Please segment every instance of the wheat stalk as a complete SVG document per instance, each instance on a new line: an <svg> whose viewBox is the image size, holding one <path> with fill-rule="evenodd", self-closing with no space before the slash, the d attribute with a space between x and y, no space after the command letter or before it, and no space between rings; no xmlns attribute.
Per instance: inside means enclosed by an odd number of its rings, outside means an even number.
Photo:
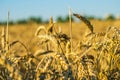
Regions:
<svg viewBox="0 0 120 80"><path fill-rule="evenodd" d="M25 45L25 44L17 40L12 42L8 45L8 47L12 47L16 44L18 43L22 45L25 49L28 55L29 50L28 49Z"/></svg>
<svg viewBox="0 0 120 80"><path fill-rule="evenodd" d="M35 34L35 36L38 36L41 31L45 31L43 32L47 33L45 26L39 26L36 31Z"/></svg>
<svg viewBox="0 0 120 80"><path fill-rule="evenodd" d="M53 22L53 17L52 16L50 17L49 26L47 28L47 34L52 34L53 32L54 23Z"/></svg>
<svg viewBox="0 0 120 80"><path fill-rule="evenodd" d="M72 40L72 11L70 7L69 12L69 20L70 32L70 36L71 40L70 38L71 48L71 52L72 50L72 45L73 47Z"/></svg>
<svg viewBox="0 0 120 80"><path fill-rule="evenodd" d="M72 14L75 16L85 23L88 27L92 34L93 32L94 34L94 28L93 25L89 22L91 21L89 21L84 17L78 14Z"/></svg>
<svg viewBox="0 0 120 80"><path fill-rule="evenodd" d="M51 41L55 47L56 52L58 48L58 42L54 36L48 35L38 35L37 37L40 39L45 39Z"/></svg>
<svg viewBox="0 0 120 80"><path fill-rule="evenodd" d="M10 12L8 10L8 17L7 22L6 35L6 43L7 41L6 46L6 51L10 50L9 49L9 45L8 47L9 41L9 29L8 25L9 27L9 22Z"/></svg>
<svg viewBox="0 0 120 80"><path fill-rule="evenodd" d="M6 30L6 27L3 27L2 30L2 40L1 38L2 47L3 51L5 51L6 43L6 32L5 34Z"/></svg>

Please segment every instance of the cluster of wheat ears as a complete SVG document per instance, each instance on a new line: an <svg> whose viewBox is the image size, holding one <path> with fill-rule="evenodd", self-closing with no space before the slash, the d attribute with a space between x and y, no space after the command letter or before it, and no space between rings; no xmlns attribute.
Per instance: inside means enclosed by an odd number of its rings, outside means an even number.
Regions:
<svg viewBox="0 0 120 80"><path fill-rule="evenodd" d="M106 31L107 32L100 32L98 33L94 31L94 28L90 22L84 17L78 14L72 14L79 19L84 22L90 31L86 34L84 39L79 41L77 45L72 44L74 43L72 39L72 26L71 15L70 18L70 36L69 36L65 34L58 28L56 30L55 24L52 17L51 17L49 22L49 26L45 27L46 26L41 26L36 30L35 35L39 40L39 42L41 45L42 51L40 50L36 51L36 53L31 53L27 48L22 42L18 41L9 42L9 29L8 24L7 22L7 27L4 27L2 31L1 41L0 58L0 80L119 80L120 78L120 29L117 28L119 27L114 27L110 26ZM17 43L18 43L22 45L25 49L27 53L23 56L17 56L16 54L12 53L11 48Z"/></svg>

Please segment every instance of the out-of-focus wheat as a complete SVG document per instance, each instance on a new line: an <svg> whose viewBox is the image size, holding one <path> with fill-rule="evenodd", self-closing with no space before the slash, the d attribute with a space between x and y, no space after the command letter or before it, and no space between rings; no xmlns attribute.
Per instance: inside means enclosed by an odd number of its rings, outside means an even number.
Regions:
<svg viewBox="0 0 120 80"><path fill-rule="evenodd" d="M120 29L117 27L111 27L113 26L108 27L106 31L102 32L94 32L95 29L87 19L78 14L73 14L85 23L88 27L91 32L91 33L85 32L88 34L82 37L84 37L85 38L80 38L81 36L76 39L80 42L77 42L77 40L74 40L75 35L74 37L73 35L73 46L71 51L71 43L70 39L72 38L67 35L67 34L60 31L55 30L55 26L53 22L53 18L51 16L48 26L39 26L36 31L35 34L36 39L32 37L33 38L30 43L34 42L35 39L36 41L34 44L31 49L35 47L37 45L35 44L40 44L35 51L31 52L30 49L27 48L25 44L24 44L19 40L15 40L6 45L9 47L9 51L6 51L5 47L7 42L5 37L6 33L6 29L4 28L3 27L1 40L0 59L0 79L3 80L46 80L44 79L51 80L103 80L101 79L108 80L119 80L120 78L120 53ZM18 53L13 50L19 51L22 47L25 51L24 55L20 55L24 52L21 51L20 54L16 54ZM14 45L18 43L23 46L19 47L16 45ZM17 50L17 46L19 49ZM74 29L74 28L75 27L71 28ZM29 39L28 36L27 39ZM24 35L26 34L21 34Z"/></svg>
<svg viewBox="0 0 120 80"><path fill-rule="evenodd" d="M84 17L78 14L72 14L75 16L85 23L88 27L92 34L94 31L94 29L91 23L89 22L91 21L89 21Z"/></svg>

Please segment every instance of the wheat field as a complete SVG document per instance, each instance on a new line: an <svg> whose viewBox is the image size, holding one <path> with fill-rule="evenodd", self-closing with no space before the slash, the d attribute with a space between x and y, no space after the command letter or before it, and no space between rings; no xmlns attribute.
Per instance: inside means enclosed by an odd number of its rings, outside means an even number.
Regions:
<svg viewBox="0 0 120 80"><path fill-rule="evenodd" d="M120 20L94 20L88 21L85 17L81 16L78 14L73 14L80 20L79 22L75 22L69 23L58 23L54 21L52 17L50 19L48 24L40 24L34 23L24 24L4 25L0 25L0 35L1 33L0 42L0 80L119 80L120 78Z"/></svg>

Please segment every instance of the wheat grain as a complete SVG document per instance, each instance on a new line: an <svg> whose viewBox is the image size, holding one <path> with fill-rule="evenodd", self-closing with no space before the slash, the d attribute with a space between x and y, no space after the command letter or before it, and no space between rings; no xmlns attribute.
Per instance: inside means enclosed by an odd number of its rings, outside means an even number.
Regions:
<svg viewBox="0 0 120 80"><path fill-rule="evenodd" d="M84 17L78 14L72 14L84 22L88 27L92 34L93 32L94 34L93 30L94 32L94 28L91 24L90 21L89 21Z"/></svg>

